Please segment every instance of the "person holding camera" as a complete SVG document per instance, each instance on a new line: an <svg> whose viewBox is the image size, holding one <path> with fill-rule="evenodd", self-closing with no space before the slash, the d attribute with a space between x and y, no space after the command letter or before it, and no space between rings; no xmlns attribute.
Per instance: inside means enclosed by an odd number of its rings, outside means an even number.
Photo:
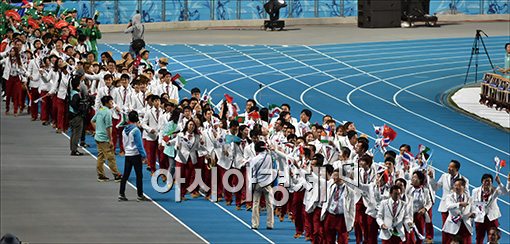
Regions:
<svg viewBox="0 0 510 244"><path fill-rule="evenodd" d="M137 55L141 49L142 50L145 46L144 37L144 26L141 22L141 16L139 12L137 10L137 13L133 16L131 21L129 23L127 29L123 32L126 33L131 33L132 37L132 41L130 47L130 52L134 58Z"/></svg>
<svg viewBox="0 0 510 244"><path fill-rule="evenodd" d="M88 108L87 102L83 100L80 92L81 76L74 76L71 81L72 88L70 92L69 109L69 122L71 130L71 134L70 147L72 156L81 156L84 154L78 151L78 144L80 140L83 128L83 119L87 112Z"/></svg>

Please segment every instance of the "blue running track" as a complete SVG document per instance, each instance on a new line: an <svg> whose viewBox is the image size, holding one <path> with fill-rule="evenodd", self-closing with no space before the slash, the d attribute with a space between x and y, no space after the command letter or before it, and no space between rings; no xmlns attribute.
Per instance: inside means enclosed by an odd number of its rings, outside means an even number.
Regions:
<svg viewBox="0 0 510 244"><path fill-rule="evenodd" d="M261 105L288 103L292 108L293 115L298 118L300 109L308 108L313 111L312 121L320 121L325 114L331 115L338 121L354 121L359 131L370 136L374 135L372 125L388 124L399 133L392 146L396 147L404 143L410 144L416 152L418 144L424 144L433 149L433 165L436 169L436 178L447 169L448 162L455 158L462 163L461 171L471 182L470 190L479 185L482 173L495 173L492 161L495 155L510 162L510 134L455 111L445 105L444 96L447 91L463 84L473 42L473 38L444 39L307 46L239 45L147 45L152 57L169 57L169 70L173 73L179 73L188 80L187 89L181 90L181 97L189 96L189 90L194 86L212 91L213 102L217 102L228 92L241 107L246 99L253 98ZM150 185L150 173L144 171L144 192L165 209L210 243L303 243L304 239L293 239L294 229L293 223L286 219L283 223L276 222L274 231L265 230L264 226L258 231L250 229L251 212L235 210L235 206L226 206L224 202L216 204L200 198L175 204L173 191L166 194L157 193ZM484 39L494 64L502 65L504 53L504 44L510 41L509 35ZM503 215L500 219L502 234L501 243L510 243L510 198L504 195L498 202ZM115 59L120 59L120 53L129 49L127 44L99 44L100 51L113 50ZM434 209L433 223L436 227L435 240L440 243L441 235L440 231L441 221L436 202ZM490 72L490 67L484 55L480 55L479 73ZM98 155L92 138L87 137L91 154ZM504 185L507 181L508 167L500 175ZM117 157L119 170L123 171L124 157ZM135 179L133 174L129 181L134 184ZM468 80L472 82L475 76L471 75ZM376 159L381 161L381 155L377 154ZM261 216L263 224L266 216ZM117 193L112 193L113 200Z"/></svg>

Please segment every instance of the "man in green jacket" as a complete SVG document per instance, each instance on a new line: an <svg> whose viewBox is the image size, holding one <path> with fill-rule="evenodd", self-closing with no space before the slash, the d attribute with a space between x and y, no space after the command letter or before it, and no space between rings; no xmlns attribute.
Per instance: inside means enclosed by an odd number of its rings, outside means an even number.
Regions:
<svg viewBox="0 0 510 244"><path fill-rule="evenodd" d="M88 17L87 22L87 27L83 30L83 34L87 37L90 44L90 50L96 55L96 61L98 56L97 47L97 39L101 39L102 36L100 31L98 27L95 23L94 19Z"/></svg>

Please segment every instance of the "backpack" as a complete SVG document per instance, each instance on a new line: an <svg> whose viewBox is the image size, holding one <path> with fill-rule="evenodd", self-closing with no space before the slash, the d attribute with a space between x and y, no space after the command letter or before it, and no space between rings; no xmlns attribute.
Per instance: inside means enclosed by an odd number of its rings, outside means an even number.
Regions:
<svg viewBox="0 0 510 244"><path fill-rule="evenodd" d="M131 42L131 46L133 50L134 50L137 55L141 49L142 50L145 46L145 41L142 39L136 39Z"/></svg>

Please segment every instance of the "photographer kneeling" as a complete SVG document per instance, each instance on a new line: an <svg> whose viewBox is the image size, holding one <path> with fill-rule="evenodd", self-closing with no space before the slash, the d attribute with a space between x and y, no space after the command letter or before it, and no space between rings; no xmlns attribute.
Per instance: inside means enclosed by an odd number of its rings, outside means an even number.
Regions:
<svg viewBox="0 0 510 244"><path fill-rule="evenodd" d="M83 126L83 119L86 115L88 110L88 102L81 97L80 90L81 76L74 76L71 81L72 89L70 92L69 111L69 122L71 130L71 134L70 147L72 156L80 156L84 154L78 151L78 144L80 140L82 134Z"/></svg>

